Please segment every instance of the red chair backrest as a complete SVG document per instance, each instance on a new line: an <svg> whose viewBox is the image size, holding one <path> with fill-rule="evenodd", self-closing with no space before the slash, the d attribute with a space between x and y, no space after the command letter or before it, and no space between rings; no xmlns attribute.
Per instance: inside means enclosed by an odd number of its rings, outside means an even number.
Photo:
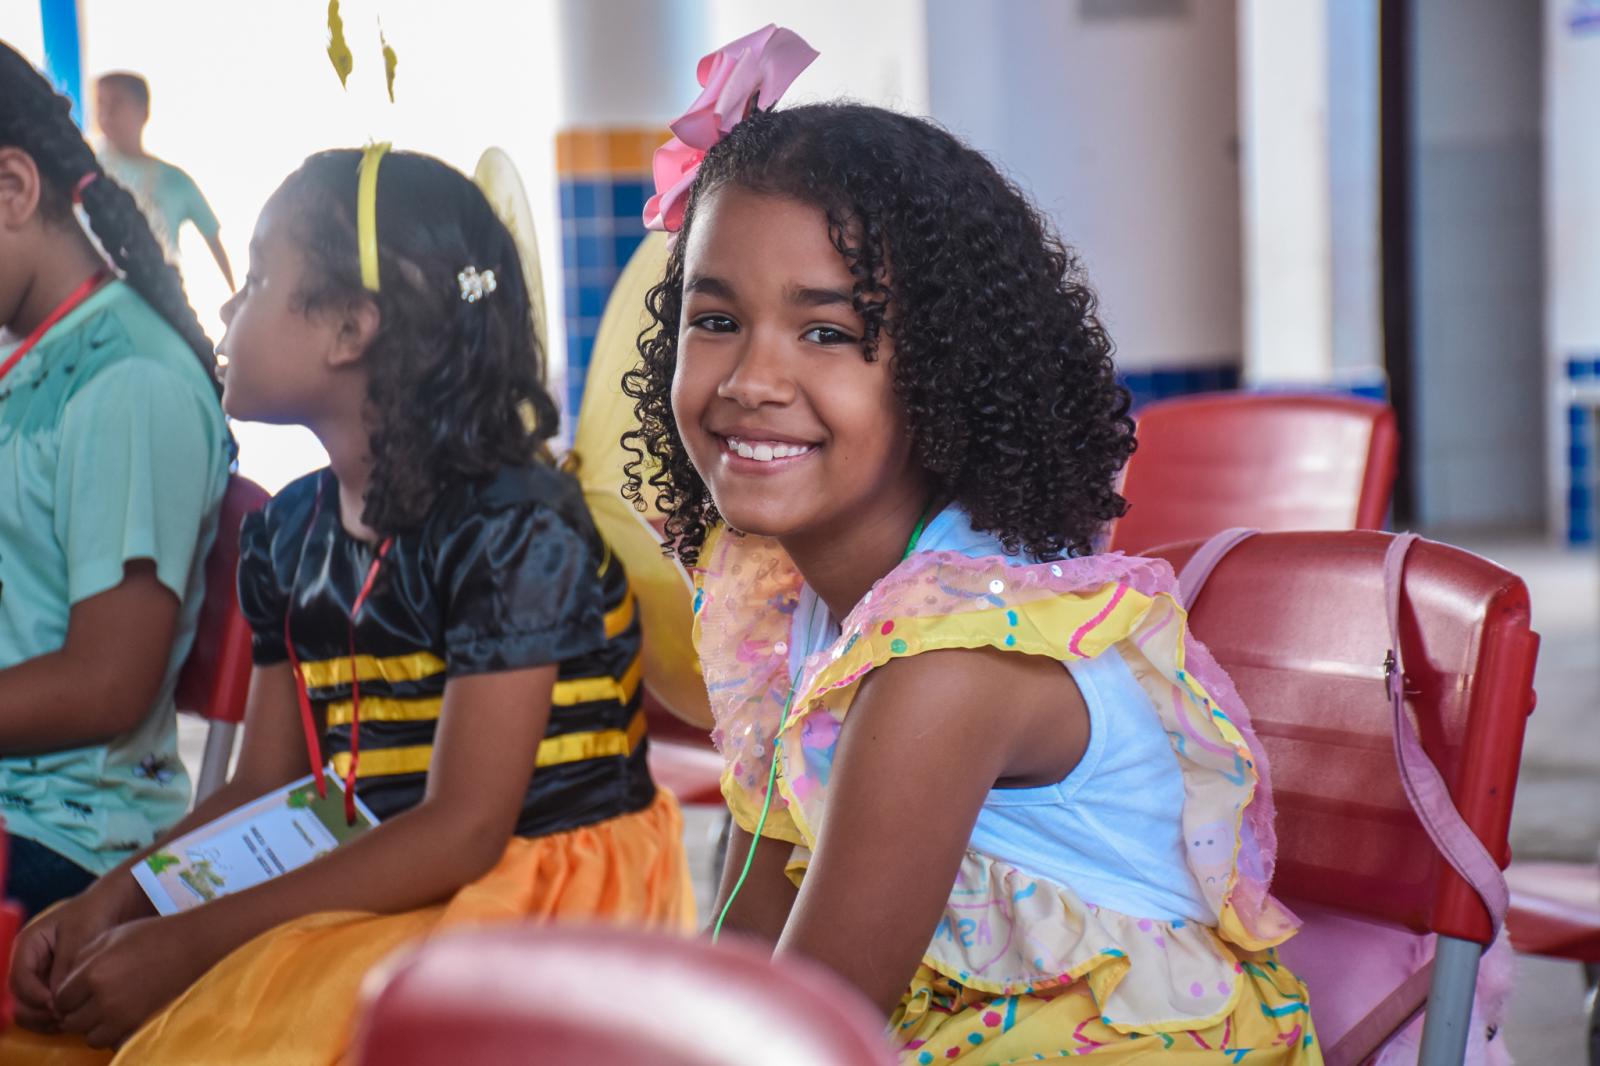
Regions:
<svg viewBox="0 0 1600 1066"><path fill-rule="evenodd" d="M10 990L9 978L13 944L24 918L20 905L10 900L0 900L0 1031L8 1028L12 1021L14 1004ZM9 838L3 819L0 819L0 886L6 885L9 866Z"/></svg>
<svg viewBox="0 0 1600 1066"><path fill-rule="evenodd" d="M1266 530L1381 529L1389 505L1396 469L1398 438L1394 413L1387 403L1345 396L1220 393L1179 398L1150 404L1137 415L1138 446L1126 468L1121 492L1131 506L1112 528L1110 548L1134 553L1162 544L1207 537L1222 530L1240 526Z"/></svg>
<svg viewBox="0 0 1600 1066"><path fill-rule="evenodd" d="M651 692L646 684L642 689L641 707L646 717L649 734L652 741L660 739L684 744L712 751L712 744L709 731L685 721L671 711Z"/></svg>
<svg viewBox="0 0 1600 1066"><path fill-rule="evenodd" d="M1443 860L1417 820L1402 790L1394 753L1383 667L1390 642L1382 567L1390 533L1354 532L1265 534L1246 540L1220 561L1191 609L1193 630L1235 682L1268 754L1278 812L1279 856L1273 891L1291 902L1305 900L1428 931L1487 943L1490 932L1488 915L1470 887ZM1411 549L1405 568L1400 626L1409 698L1424 747L1443 775L1461 815L1503 867L1510 859L1507 835L1527 713L1533 706L1532 680L1539 639L1529 628L1529 595L1521 579L1486 560L1447 545L1421 540ZM1197 542L1151 550L1180 569L1198 546Z"/></svg>
<svg viewBox="0 0 1600 1066"><path fill-rule="evenodd" d="M788 959L780 964L750 947L628 929L510 925L441 935L393 961L367 984L355 1041L355 1062L367 1066L419 1066L447 1062L494 1066L529 1063L649 1063L653 1066L745 1066L752 1063L783 1063L787 1066L890 1066L895 1060L884 1034L883 1018L837 977L819 967Z"/></svg>
<svg viewBox="0 0 1600 1066"><path fill-rule="evenodd" d="M263 507L270 497L266 490L239 475L230 476L221 507L216 538L205 564L205 592L193 645L179 675L175 697L178 709L209 719L236 722L243 719L251 669L251 632L238 607L236 574L240 555L239 533L244 516Z"/></svg>

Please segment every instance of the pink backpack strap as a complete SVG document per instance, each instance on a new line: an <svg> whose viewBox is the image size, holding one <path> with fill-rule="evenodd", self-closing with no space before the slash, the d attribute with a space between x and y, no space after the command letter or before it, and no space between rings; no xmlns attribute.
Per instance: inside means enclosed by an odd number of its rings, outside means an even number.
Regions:
<svg viewBox="0 0 1600 1066"><path fill-rule="evenodd" d="M1438 770L1422 747L1414 724L1405 711L1404 659L1400 639L1399 618L1405 558L1410 548L1419 538L1415 533L1398 534L1389 545L1383 566L1391 647L1385 662L1386 685L1392 712L1392 730L1395 753L1406 795L1428 834L1448 862L1477 892L1489 913L1494 932L1500 931L1510 901L1504 875L1481 841L1461 817Z"/></svg>
<svg viewBox="0 0 1600 1066"><path fill-rule="evenodd" d="M1428 998L1434 964L1431 958L1411 974L1364 1017L1347 1031L1331 1048L1324 1048L1325 1066L1353 1066L1366 1062L1390 1040L1400 1033L1425 1006Z"/></svg>
<svg viewBox="0 0 1600 1066"><path fill-rule="evenodd" d="M1501 928L1510 900L1502 871L1456 809L1440 773L1422 748L1415 725L1404 709L1404 664L1399 633L1399 619L1405 558L1419 536L1407 532L1393 537L1384 559L1384 578L1390 649L1384 665L1387 695L1391 705L1393 746L1403 788L1422 825L1442 855L1481 897L1496 932ZM1185 609L1191 608L1212 571L1228 552L1258 531L1236 527L1222 532L1207 540L1183 567L1178 579L1180 599Z"/></svg>
<svg viewBox="0 0 1600 1066"><path fill-rule="evenodd" d="M1223 557L1242 541L1260 532L1255 528L1235 527L1223 531L1208 539L1191 557L1179 573L1178 578L1180 603L1186 610L1190 609L1213 570Z"/></svg>

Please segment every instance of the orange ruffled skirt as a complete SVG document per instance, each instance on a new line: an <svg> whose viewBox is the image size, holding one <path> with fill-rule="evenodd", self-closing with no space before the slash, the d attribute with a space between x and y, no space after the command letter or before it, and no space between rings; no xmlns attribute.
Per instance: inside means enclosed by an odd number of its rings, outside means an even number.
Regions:
<svg viewBox="0 0 1600 1066"><path fill-rule="evenodd" d="M571 831L533 839L513 838L497 867L443 904L391 916L348 911L317 913L270 930L228 955L176 1001L151 1019L115 1054L92 1050L76 1037L40 1035L14 1027L0 1038L0 1066L86 1066L111 1062L118 1064L297 1066L345 1063L361 984L368 972L392 952L445 929L504 922L600 921L694 931L695 916L680 813L674 798L663 789L647 809Z"/></svg>

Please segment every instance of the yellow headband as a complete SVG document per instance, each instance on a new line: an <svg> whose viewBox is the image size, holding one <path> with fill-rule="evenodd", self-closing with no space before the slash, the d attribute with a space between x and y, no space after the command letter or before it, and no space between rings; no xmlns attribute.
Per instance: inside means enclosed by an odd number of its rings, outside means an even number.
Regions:
<svg viewBox="0 0 1600 1066"><path fill-rule="evenodd" d="M376 226L376 204L378 171L382 156L390 150L391 142L380 142L367 145L358 168L357 231L362 280L364 287L374 293L379 291L379 262Z"/></svg>

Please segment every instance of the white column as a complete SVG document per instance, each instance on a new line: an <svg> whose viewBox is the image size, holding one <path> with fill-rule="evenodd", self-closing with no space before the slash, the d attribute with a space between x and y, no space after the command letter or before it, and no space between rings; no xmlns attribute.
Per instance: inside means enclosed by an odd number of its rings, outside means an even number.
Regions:
<svg viewBox="0 0 1600 1066"><path fill-rule="evenodd" d="M1239 0L1239 48L1244 286L1244 371L1247 382L1321 382L1329 380L1333 363L1332 326L1333 291L1329 154L1328 0Z"/></svg>
<svg viewBox="0 0 1600 1066"><path fill-rule="evenodd" d="M602 312L613 285L645 233L641 211L653 188L650 157L667 136L667 123L695 98L697 60L713 47L703 0L562 0L557 12L561 81L561 116L556 141L556 168L561 201L562 301L566 358L562 386L565 432L570 432L581 405Z"/></svg>
<svg viewBox="0 0 1600 1066"><path fill-rule="evenodd" d="M1546 0L1545 103L1545 152L1548 330L1552 354L1581 349L1600 350L1600 211L1596 211L1596 191L1600 189L1600 119L1594 107L1600 99L1600 11L1591 11L1587 24L1578 20L1585 7L1563 0Z"/></svg>
<svg viewBox="0 0 1600 1066"><path fill-rule="evenodd" d="M1350 385L1380 384L1386 378L1382 319L1381 150L1379 0L1338 0L1328 6L1328 113L1332 369L1335 379Z"/></svg>
<svg viewBox="0 0 1600 1066"><path fill-rule="evenodd" d="M695 67L698 59L718 43L711 40L708 8L704 0L561 0L558 7L562 96L561 125L565 128L630 128L654 124L663 127L692 101L696 92Z"/></svg>
<svg viewBox="0 0 1600 1066"><path fill-rule="evenodd" d="M1577 541L1596 538L1591 519L1569 523L1568 507L1578 503L1592 512L1600 418L1600 368L1592 365L1600 356L1600 210L1596 209L1596 190L1600 190L1600 124L1594 108L1600 99L1600 10L1566 0L1545 0L1544 148L1545 312L1547 356L1546 391L1548 398L1549 523L1552 533L1574 535ZM1569 424L1572 407L1587 409L1587 430L1574 434ZM1588 372L1569 375L1568 360L1590 362ZM1579 500L1569 494L1574 479L1580 483ZM1589 497L1584 501L1581 487L1586 481Z"/></svg>

